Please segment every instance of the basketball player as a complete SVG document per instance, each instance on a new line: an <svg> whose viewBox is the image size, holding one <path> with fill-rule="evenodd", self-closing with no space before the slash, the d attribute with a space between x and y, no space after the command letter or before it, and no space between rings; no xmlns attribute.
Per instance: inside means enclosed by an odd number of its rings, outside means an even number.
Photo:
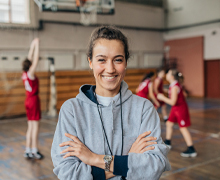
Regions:
<svg viewBox="0 0 220 180"><path fill-rule="evenodd" d="M144 77L142 81L138 87L136 91L136 95L137 95L144 98L149 99L151 99L152 100L155 105L156 103L156 107L159 107L160 104L159 103L154 95L153 90L153 84L154 76L154 72L151 72L149 73Z"/></svg>
<svg viewBox="0 0 220 180"><path fill-rule="evenodd" d="M154 85L153 88L155 97L157 97L157 94L160 93L164 94L163 85L163 79L165 75L165 70L161 68L157 70L157 77L154 81ZM159 101L159 106L157 106L157 108L161 107L162 113L163 118L165 122L168 120L168 117L166 109L166 104L164 102L157 99L158 103Z"/></svg>
<svg viewBox="0 0 220 180"><path fill-rule="evenodd" d="M28 58L23 61L23 71L22 78L25 88L26 92L26 96L25 105L27 116L28 122L28 126L26 136L26 149L24 155L25 158L28 158L41 159L44 157L38 150L38 140L39 126L39 122L41 118L41 114L39 94L39 83L38 79L35 74L36 69L39 59L39 39L37 38L32 41L29 52L28 57Z"/></svg>
<svg viewBox="0 0 220 180"><path fill-rule="evenodd" d="M182 152L181 155L183 157L196 157L197 153L193 145L192 137L191 137L190 133L187 128L191 125L189 113L188 106L185 100L181 86L178 81L180 73L175 69L170 69L172 70L169 70L166 76L167 81L170 83L169 92L169 98L165 97L164 94L159 93L157 96L158 99L172 106L172 108L167 122L166 123L166 137L165 144L171 148L171 140L173 129L173 127L174 123L178 123L180 128L180 132L181 132L188 147L186 151Z"/></svg>

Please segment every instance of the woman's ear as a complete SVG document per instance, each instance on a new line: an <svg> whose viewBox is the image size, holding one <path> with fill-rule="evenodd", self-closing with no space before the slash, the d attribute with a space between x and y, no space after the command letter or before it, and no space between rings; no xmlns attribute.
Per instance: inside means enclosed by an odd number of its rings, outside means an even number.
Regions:
<svg viewBox="0 0 220 180"><path fill-rule="evenodd" d="M88 58L90 69L93 69L92 64L92 62L90 58L88 56Z"/></svg>

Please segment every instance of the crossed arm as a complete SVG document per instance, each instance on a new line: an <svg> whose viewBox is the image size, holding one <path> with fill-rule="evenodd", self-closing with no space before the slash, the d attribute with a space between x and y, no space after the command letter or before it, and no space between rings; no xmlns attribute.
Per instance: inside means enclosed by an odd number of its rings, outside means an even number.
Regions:
<svg viewBox="0 0 220 180"><path fill-rule="evenodd" d="M167 158L168 148L162 142L160 135L160 123L159 118L154 107L144 106L143 113L141 116L143 120L140 126L139 135L136 140L131 146L127 156L126 155L120 156L115 155L111 164L110 172L106 172L103 170L105 166L103 159L104 155L95 154L81 142L77 135L75 127L73 122L74 117L72 113L73 106L69 99L61 108L57 127L55 133L51 151L52 160L54 165L54 172L59 179L71 180L74 179L86 179L90 180L95 179L108 179L115 176L126 176L130 179L138 179L146 177L146 179L157 180L163 172L170 169L169 162ZM74 136L66 134L64 132L71 132ZM145 132L149 129L152 132ZM149 100L144 102L149 104Z"/></svg>
<svg viewBox="0 0 220 180"><path fill-rule="evenodd" d="M103 159L105 155L99 155L92 152L80 141L77 137L67 133L64 135L72 140L64 142L59 145L60 147L69 146L61 152L61 154L66 153L63 157L64 158L71 157L69 156L74 156L78 158L83 162L88 165L93 166L95 166L102 169L105 169L105 164ZM150 145L157 144L157 142L151 142L157 138L153 137L145 137L149 135L150 135L151 131L147 131L139 136L133 144L129 152L130 153L143 153L146 151L155 149L154 148L154 146L148 146ZM105 172L106 179L108 179L115 176L113 173L114 169L114 157L113 155L113 160L110 165L110 172Z"/></svg>

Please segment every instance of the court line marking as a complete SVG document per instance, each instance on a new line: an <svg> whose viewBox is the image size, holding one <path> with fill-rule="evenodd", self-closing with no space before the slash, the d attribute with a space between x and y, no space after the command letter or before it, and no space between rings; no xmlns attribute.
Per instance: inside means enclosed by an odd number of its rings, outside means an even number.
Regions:
<svg viewBox="0 0 220 180"><path fill-rule="evenodd" d="M27 121L28 120L22 119L15 119L17 120L13 119L7 119L5 120L0 120L0 124L12 123L13 122Z"/></svg>
<svg viewBox="0 0 220 180"><path fill-rule="evenodd" d="M1 143L4 143L13 142L26 140L26 136L15 136L17 137L5 138L3 139L5 140L0 140ZM54 136L54 131L50 131L52 132L43 132L39 134L39 138L40 137Z"/></svg>
<svg viewBox="0 0 220 180"><path fill-rule="evenodd" d="M197 163L197 164L186 167L180 168L171 172L169 172L161 176L161 177L165 177L175 174L188 170L194 168L205 165L212 163L213 163L220 160L220 157L207 161L201 163Z"/></svg>
<svg viewBox="0 0 220 180"><path fill-rule="evenodd" d="M27 122L27 119L15 119L17 120L13 119L6 119L8 120L3 120L1 121L0 119L0 124L4 124L11 123L20 122L24 121ZM58 123L53 120L47 119L41 119L40 122L49 123L47 124L55 125Z"/></svg>
<svg viewBox="0 0 220 180"><path fill-rule="evenodd" d="M203 132L199 130L188 128L190 132L197 134L202 134L208 136L212 138L219 139L220 137L220 132L217 133ZM179 126L176 124L174 124L173 128L175 129L179 129ZM166 126L164 122L163 124L165 126Z"/></svg>
<svg viewBox="0 0 220 180"><path fill-rule="evenodd" d="M45 123L53 125L57 125L57 122L56 122L52 120L48 120L42 119L41 121Z"/></svg>

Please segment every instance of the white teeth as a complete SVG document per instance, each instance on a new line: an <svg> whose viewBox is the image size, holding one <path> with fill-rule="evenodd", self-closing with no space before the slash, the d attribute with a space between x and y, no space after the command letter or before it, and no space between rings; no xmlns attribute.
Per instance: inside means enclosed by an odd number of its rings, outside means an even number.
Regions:
<svg viewBox="0 0 220 180"><path fill-rule="evenodd" d="M109 77L104 76L105 79L111 79L115 78L115 76Z"/></svg>

